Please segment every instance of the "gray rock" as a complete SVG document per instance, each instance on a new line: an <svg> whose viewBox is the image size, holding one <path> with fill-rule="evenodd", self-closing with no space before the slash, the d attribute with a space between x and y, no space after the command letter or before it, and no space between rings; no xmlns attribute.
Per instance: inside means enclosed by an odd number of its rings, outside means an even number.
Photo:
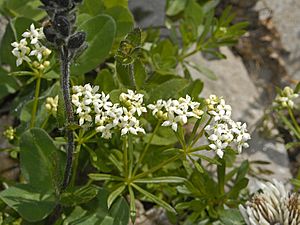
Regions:
<svg viewBox="0 0 300 225"><path fill-rule="evenodd" d="M136 22L137 20L137 25L143 28L154 26L153 27L163 26L164 24L165 13L166 1L162 0L150 0L152 1L146 0L130 0L129 3L129 7L134 15Z"/></svg>
<svg viewBox="0 0 300 225"><path fill-rule="evenodd" d="M228 48L222 48L221 52L227 56L227 60L207 60L199 54L191 57L189 61L205 66L215 72L218 77L217 82L209 79L195 71L192 71L193 78L201 78L204 82L204 89L201 95L206 98L211 94L215 94L219 96L223 96L228 104L232 106L233 119L238 121L247 122L252 139L249 143L250 147L244 150L241 158L251 161L257 160L270 162L270 165L263 165L253 164L253 170L256 174L260 169L273 171L275 174L261 177L266 179L275 178L286 182L291 176L289 168L289 162L287 154L283 144L277 141L264 139L259 133L257 127L261 119L264 114L264 110L267 105L260 101L261 89L253 84L243 63L240 57L235 56Z"/></svg>
<svg viewBox="0 0 300 225"><path fill-rule="evenodd" d="M255 9L259 12L261 20L268 16L265 12L267 11L271 12L272 19L281 37L283 47L290 53L285 59L286 64L286 68L291 76L296 80L300 81L300 63L299 65L300 57L300 4L300 0L282 0L278 1L270 0L261 0L257 2Z"/></svg>

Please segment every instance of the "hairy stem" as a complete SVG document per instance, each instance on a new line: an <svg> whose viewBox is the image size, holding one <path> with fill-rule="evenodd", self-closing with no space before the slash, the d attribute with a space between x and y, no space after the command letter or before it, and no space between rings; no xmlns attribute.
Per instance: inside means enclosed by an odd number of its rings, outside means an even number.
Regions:
<svg viewBox="0 0 300 225"><path fill-rule="evenodd" d="M31 115L31 121L30 126L31 128L35 126L35 122L36 116L38 105L38 100L40 92L41 80L40 74L37 79L35 91L34 101Z"/></svg>
<svg viewBox="0 0 300 225"><path fill-rule="evenodd" d="M71 131L69 125L71 125L74 121L74 117L71 100L70 91L70 86L69 82L70 78L70 68L69 53L68 49L64 46L62 46L61 49L60 53L61 61L61 84L63 95L66 112L67 127L66 131L67 139L67 146L66 153L67 155L66 164L63 182L61 188L61 192L65 190L68 185L69 184L72 171L73 157L74 150L75 146L74 141L74 134L72 130Z"/></svg>

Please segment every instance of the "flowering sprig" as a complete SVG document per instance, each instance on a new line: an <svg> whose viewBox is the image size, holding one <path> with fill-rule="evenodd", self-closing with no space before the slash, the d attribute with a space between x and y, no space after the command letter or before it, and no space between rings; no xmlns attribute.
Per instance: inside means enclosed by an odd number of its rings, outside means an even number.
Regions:
<svg viewBox="0 0 300 225"><path fill-rule="evenodd" d="M240 205L239 208L242 215L247 225L262 225L260 224L269 225L275 224L286 225L296 225L300 224L300 197L298 193L291 193L286 189L282 183L274 179L273 182L261 183L260 184L261 191L254 194L252 198L248 201L245 206Z"/></svg>
<svg viewBox="0 0 300 225"><path fill-rule="evenodd" d="M207 137L210 143L209 147L216 152L217 155L221 158L223 157L225 149L230 146L236 148L239 154L243 150L241 149L249 147L247 141L251 138L249 133L247 131L247 127L246 123L236 122L231 119L231 110L232 112L231 106L226 104L224 99L222 97L220 98L212 94L206 101L208 112L212 117L212 124L208 124L204 129L206 131Z"/></svg>
<svg viewBox="0 0 300 225"><path fill-rule="evenodd" d="M18 66L22 65L24 61L29 62L27 63L33 62L32 65L36 68L40 70L44 69L50 65L50 62L46 60L51 53L51 50L44 46L41 41L45 38L44 34L43 33L43 28L35 28L34 24L30 24L30 29L22 34L22 39L18 42L13 42L11 45L15 48L12 50L12 54L17 58L16 63L17 67Z"/></svg>
<svg viewBox="0 0 300 225"><path fill-rule="evenodd" d="M280 92L276 97L273 103L273 105L274 107L287 108L287 107L294 108L295 105L294 100L295 99L299 97L299 94L294 92L295 91L291 88L287 86L282 90Z"/></svg>
<svg viewBox="0 0 300 225"><path fill-rule="evenodd" d="M198 119L202 116L204 112L198 108L200 107L200 102L194 102L192 101L190 96L186 95L186 96L187 97L183 98L182 97L177 100L171 99L167 100L167 101L160 99L154 104L150 104L147 106L151 111L152 109L152 114L158 119L163 121L162 126L169 126L176 132L178 128L178 124L183 125L187 123L188 119L189 118L193 117Z"/></svg>
<svg viewBox="0 0 300 225"><path fill-rule="evenodd" d="M139 133L145 133L145 130L140 125L138 118L142 113L147 111L143 104L143 95L130 90L126 93L120 93L120 100L121 104L117 103L113 104L110 100L110 96L103 93L98 93L99 86L92 87L89 83L84 86L74 86L73 89L72 102L75 107L75 112L79 117L79 125L81 126L85 125L90 126L91 123L94 123L96 131L102 133L102 138L108 139L112 137L112 131L118 128L121 132L121 136L125 135L129 133L136 135ZM89 121L89 124L85 123Z"/></svg>

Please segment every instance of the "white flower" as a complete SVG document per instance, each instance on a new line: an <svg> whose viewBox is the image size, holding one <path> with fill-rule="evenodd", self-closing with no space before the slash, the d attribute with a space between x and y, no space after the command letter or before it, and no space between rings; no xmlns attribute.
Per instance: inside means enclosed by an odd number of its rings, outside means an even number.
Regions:
<svg viewBox="0 0 300 225"><path fill-rule="evenodd" d="M178 124L183 125L187 123L188 122L188 118L192 118L193 117L199 119L200 117L203 113L203 111L199 109L201 103L192 101L190 96L186 94L186 98L182 98L182 97L177 100L172 99L168 99L167 101L160 99L154 104L150 104L147 106L151 111L152 109L152 115L163 121L162 126L169 126L176 132L178 128Z"/></svg>
<svg viewBox="0 0 300 225"><path fill-rule="evenodd" d="M272 180L274 182L260 183L261 191L255 193L253 197L246 203L245 207L241 205L239 207L241 213L247 225L296 225L300 224L300 196L296 193L289 193L281 182L276 181L278 180Z"/></svg>
<svg viewBox="0 0 300 225"><path fill-rule="evenodd" d="M206 101L208 109L208 113L213 116L213 120L211 125L207 125L204 129L207 135L207 138L210 143L209 146L212 150L214 150L219 157L222 158L224 153L224 150L228 147L236 148L239 154L243 150L241 149L249 147L247 141L251 138L249 133L247 133L247 127L246 123L236 122L231 119L231 106L225 104L225 100L214 95L211 95Z"/></svg>
<svg viewBox="0 0 300 225"><path fill-rule="evenodd" d="M46 47L41 45L38 43L37 43L34 45L35 49L34 49L30 52L29 56L36 56L39 62L40 60L41 62L43 55L44 55L50 51L51 54L51 50L47 49Z"/></svg>
<svg viewBox="0 0 300 225"><path fill-rule="evenodd" d="M220 120L225 121L230 120L231 114L232 109L231 106L226 104L224 99L222 97L218 98L217 96L213 95L211 95L206 101L208 109L208 113L214 117L212 118L216 121Z"/></svg>
<svg viewBox="0 0 300 225"><path fill-rule="evenodd" d="M41 28L35 28L34 24L31 24L30 26L30 30L23 33L22 36L22 37L26 38L30 38L31 40L31 42L30 43L34 45L37 44L39 39L43 39L44 37L43 30L42 26Z"/></svg>
<svg viewBox="0 0 300 225"><path fill-rule="evenodd" d="M129 109L132 114L138 113L136 114L140 117L142 113L147 112L147 111L146 107L143 106L143 95L135 92L131 90L128 90L127 93L121 93L120 97L120 101Z"/></svg>
<svg viewBox="0 0 300 225"><path fill-rule="evenodd" d="M87 84L83 86L73 86L72 102L75 107L75 111L79 116L79 125L82 126L86 122L94 122L96 131L102 134L101 136L106 139L111 138L114 130L120 130L122 136L130 133L136 135L139 133L145 133L144 129L140 125L139 119L134 115L137 114L138 116L147 109L142 106L143 100L143 95L137 94L130 90L126 93L121 94L120 97L124 103L125 107L121 106L118 104L114 104L110 101L109 96L104 93L99 93L99 86L92 87L90 84Z"/></svg>
<svg viewBox="0 0 300 225"><path fill-rule="evenodd" d="M56 116L58 106L58 102L59 98L58 95L56 96L53 98L54 97L49 97L46 99L46 103L45 106L48 112L55 116Z"/></svg>
<svg viewBox="0 0 300 225"><path fill-rule="evenodd" d="M19 66L24 62L22 61L31 62L30 58L27 56L30 51L30 48L26 45L28 44L26 40L27 39L22 39L19 43L17 42L13 42L11 45L15 48L12 50L12 54L16 57L17 57L16 65Z"/></svg>
<svg viewBox="0 0 300 225"><path fill-rule="evenodd" d="M32 63L33 67L42 70L49 66L49 61L45 61L47 57L51 54L51 50L42 45L40 41L39 40L44 38L43 29L44 28L35 28L33 23L32 25L31 23L30 30L23 33L22 35L23 39L22 38L20 42L13 42L11 45L15 48L12 50L12 54L17 57L16 65L19 66L24 62L22 61L31 62L30 56L36 56L39 62L41 62L42 63L34 62ZM30 39L30 46L28 46L27 38Z"/></svg>

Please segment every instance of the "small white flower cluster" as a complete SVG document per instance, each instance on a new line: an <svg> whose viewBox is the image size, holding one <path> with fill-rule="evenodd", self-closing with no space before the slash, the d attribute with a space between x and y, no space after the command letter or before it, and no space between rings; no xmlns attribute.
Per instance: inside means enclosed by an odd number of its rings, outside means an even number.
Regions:
<svg viewBox="0 0 300 225"><path fill-rule="evenodd" d="M112 137L112 133L113 129L117 129L121 130L121 134L122 136L128 133L136 135L139 133L145 133L145 130L140 126L140 122L138 118L142 113L147 111L143 104L143 95L136 93L132 90L128 90L128 93L122 93L120 96L120 100L121 104L114 104L109 100L110 96L103 93L98 93L99 88L98 86L92 87L89 83L84 86L73 86L72 102L76 108L76 113L79 117L79 124L80 126L84 125L86 121L91 123L94 122L96 127L96 131L102 133L102 138L108 139Z"/></svg>
<svg viewBox="0 0 300 225"><path fill-rule="evenodd" d="M225 149L230 146L237 148L238 152L241 153L243 147L245 148L249 147L247 141L251 138L249 133L247 133L247 127L246 123L236 122L231 119L231 105L226 105L225 100L214 95L211 95L206 101L208 110L208 114L212 115L212 124L208 125L204 128L208 136L209 143L209 147L216 152L217 155L221 158L223 157Z"/></svg>
<svg viewBox="0 0 300 225"><path fill-rule="evenodd" d="M190 96L188 95L187 94L185 98L181 97L177 100L171 99L167 100L167 101L160 99L154 104L150 104L149 103L148 108L152 110L152 114L157 118L163 121L162 126L169 126L176 132L178 128L178 124L183 125L187 123L188 119L189 118L193 117L199 119L203 113L203 111L199 109L200 103L198 102L194 102L192 101Z"/></svg>
<svg viewBox="0 0 300 225"><path fill-rule="evenodd" d="M53 98L54 97L47 97L45 106L48 112L54 116L56 116L57 113L58 103L59 98L58 95Z"/></svg>
<svg viewBox="0 0 300 225"><path fill-rule="evenodd" d="M29 63L33 61L31 60L33 59L29 58L35 56L38 61L34 60L33 65L36 68L42 70L50 65L50 62L45 59L51 54L51 50L50 50L41 44L40 39L44 39L43 28L35 28L34 24L31 24L30 29L22 34L23 39L20 40L20 42L13 42L11 45L15 48L12 50L12 54L17 58L16 63L17 66L19 66L25 61Z"/></svg>
<svg viewBox="0 0 300 225"><path fill-rule="evenodd" d="M241 205L239 207L241 213L247 225L272 225L276 224L281 225L300 225L300 198L299 194L295 193L290 193L287 191L282 183L275 180L273 180L273 183L269 182L265 183L260 183L261 191L256 193L246 204L245 207Z"/></svg>
<svg viewBox="0 0 300 225"><path fill-rule="evenodd" d="M293 89L287 86L282 90L280 94L277 95L273 103L273 106L277 107L279 106L284 108L291 107L289 108L294 108L294 104L295 106L293 99L299 97L299 94L295 93Z"/></svg>

